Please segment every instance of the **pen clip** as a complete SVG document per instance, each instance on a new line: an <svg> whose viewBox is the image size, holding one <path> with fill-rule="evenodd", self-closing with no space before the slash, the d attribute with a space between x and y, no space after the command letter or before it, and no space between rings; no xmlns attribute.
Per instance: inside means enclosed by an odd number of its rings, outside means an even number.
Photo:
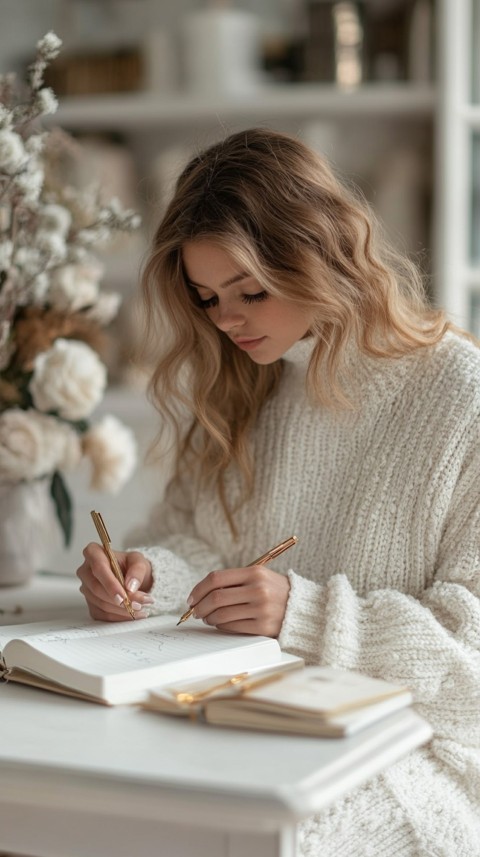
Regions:
<svg viewBox="0 0 480 857"><path fill-rule="evenodd" d="M246 680L249 675L248 671L234 675L221 682L208 686L202 690L194 691L170 689L170 692L174 697L177 703L181 705L192 705L205 700L219 691L230 687L234 687Z"/></svg>

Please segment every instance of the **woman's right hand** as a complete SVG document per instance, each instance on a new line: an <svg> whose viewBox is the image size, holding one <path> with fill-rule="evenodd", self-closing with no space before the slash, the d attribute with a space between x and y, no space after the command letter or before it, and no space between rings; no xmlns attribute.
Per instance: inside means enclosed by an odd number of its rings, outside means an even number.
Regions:
<svg viewBox="0 0 480 857"><path fill-rule="evenodd" d="M110 566L109 561L101 545L91 542L83 550L84 561L76 573L81 581L80 589L86 600L90 614L94 619L104 621L124 621L132 618L123 604L125 595ZM137 619L146 618L146 609L154 600L149 594L153 581L151 563L139 552L114 552L123 574L128 595Z"/></svg>

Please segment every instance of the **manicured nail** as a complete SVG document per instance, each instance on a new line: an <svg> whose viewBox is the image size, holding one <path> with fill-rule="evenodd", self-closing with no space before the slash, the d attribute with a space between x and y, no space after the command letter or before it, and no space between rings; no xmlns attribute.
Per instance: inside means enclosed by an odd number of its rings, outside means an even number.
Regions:
<svg viewBox="0 0 480 857"><path fill-rule="evenodd" d="M135 619L139 619L148 618L149 614L148 612L142 610L135 613Z"/></svg>
<svg viewBox="0 0 480 857"><path fill-rule="evenodd" d="M193 599L192 595L189 595L187 599L187 603L189 607L190 606L194 603L194 599Z"/></svg>
<svg viewBox="0 0 480 857"><path fill-rule="evenodd" d="M113 599L116 605L121 606L119 605L123 604L124 599L120 594L116 594Z"/></svg>
<svg viewBox="0 0 480 857"><path fill-rule="evenodd" d="M136 601L133 601L131 602L133 610L137 611L141 610L143 606L142 604Z"/></svg>
<svg viewBox="0 0 480 857"><path fill-rule="evenodd" d="M137 591L140 585L139 579L133 578L128 582L128 591L132 592L132 593Z"/></svg>

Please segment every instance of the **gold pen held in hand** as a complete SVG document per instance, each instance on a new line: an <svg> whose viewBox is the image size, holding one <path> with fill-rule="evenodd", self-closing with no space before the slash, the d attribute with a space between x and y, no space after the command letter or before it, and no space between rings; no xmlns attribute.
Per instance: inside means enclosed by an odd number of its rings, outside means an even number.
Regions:
<svg viewBox="0 0 480 857"><path fill-rule="evenodd" d="M272 548L252 562L247 565L249 566L260 565L264 564L273 559L294 545L298 541L297 537L294 535ZM194 613L194 607L191 607L182 615L177 623L177 626L187 620Z"/></svg>
<svg viewBox="0 0 480 857"><path fill-rule="evenodd" d="M132 618L135 619L135 613L127 593L123 576L121 569L111 547L111 541L101 514L95 511L91 511L91 516L99 536L113 572L124 591L123 605Z"/></svg>

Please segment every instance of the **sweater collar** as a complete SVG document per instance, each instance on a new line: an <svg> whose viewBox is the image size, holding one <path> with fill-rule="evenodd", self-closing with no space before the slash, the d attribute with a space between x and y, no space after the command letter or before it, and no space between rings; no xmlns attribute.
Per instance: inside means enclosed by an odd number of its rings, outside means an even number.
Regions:
<svg viewBox="0 0 480 857"><path fill-rule="evenodd" d="M314 338L310 336L297 341L282 355L282 359L288 363L295 364L306 368L310 359L315 343Z"/></svg>

